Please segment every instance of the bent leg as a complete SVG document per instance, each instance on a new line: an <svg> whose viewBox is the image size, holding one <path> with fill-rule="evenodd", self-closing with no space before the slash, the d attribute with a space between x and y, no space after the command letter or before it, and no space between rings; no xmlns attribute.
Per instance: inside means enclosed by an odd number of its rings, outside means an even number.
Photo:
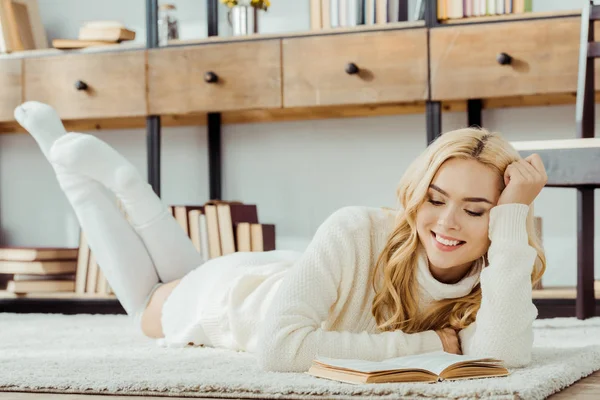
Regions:
<svg viewBox="0 0 600 400"><path fill-rule="evenodd" d="M163 282L170 282L183 277L189 272L202 264L203 260L187 236L152 189L141 177L133 165L107 144L94 136L77 133L66 133L58 115L52 107L38 102L27 102L15 109L15 119L30 132L52 164L59 165L70 171L76 171L80 174L100 183L115 193L122 203L128 215L131 224L145 246L152 260L159 278Z"/></svg>
<svg viewBox="0 0 600 400"><path fill-rule="evenodd" d="M79 174L77 170L71 170L60 164L52 163L60 186L74 210L81 227L104 275L128 315L135 317L138 327L141 315L154 290L160 286L159 279L151 259L142 241L129 224L118 208L115 200L101 184L90 178ZM31 133L45 155L50 156L54 143L64 138L66 134L54 110L50 107L40 103L26 103L15 110L15 116L20 124Z"/></svg>

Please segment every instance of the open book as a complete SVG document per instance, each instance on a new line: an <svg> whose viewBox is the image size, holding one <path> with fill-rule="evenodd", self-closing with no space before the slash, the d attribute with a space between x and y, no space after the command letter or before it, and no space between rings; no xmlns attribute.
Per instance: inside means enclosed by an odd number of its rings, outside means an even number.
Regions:
<svg viewBox="0 0 600 400"><path fill-rule="evenodd" d="M373 383L408 382L435 382L447 380L467 379L489 377L508 376L509 372L503 365L501 360L490 358L479 358L462 355L457 355L440 351L388 359L379 362L353 359L336 359L317 356L307 374L319 377L354 384Z"/></svg>

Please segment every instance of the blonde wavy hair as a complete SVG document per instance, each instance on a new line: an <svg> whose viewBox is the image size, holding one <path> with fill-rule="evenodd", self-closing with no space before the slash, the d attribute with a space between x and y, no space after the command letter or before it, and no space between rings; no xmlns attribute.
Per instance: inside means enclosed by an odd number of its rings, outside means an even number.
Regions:
<svg viewBox="0 0 600 400"><path fill-rule="evenodd" d="M478 283L469 294L461 298L443 299L432 304L422 313L418 314L418 285L416 277L419 243L416 222L417 211L426 198L427 192L435 174L443 163L451 158L472 159L479 161L498 173L504 190L504 172L510 163L522 159L520 155L500 134L477 128L466 128L445 133L430 144L424 152L412 162L400 181L397 192L398 199L403 211L397 214L395 227L389 235L385 246L378 258L371 279L375 294L372 306L372 312L381 331L389 331L399 329L406 333L412 333L446 328L463 329L473 322L480 306L481 298L481 289ZM537 234L534 225L533 205L531 206L526 221L526 227L528 234L528 242L537 252L531 279L533 285L541 279L546 267L546 260L540 239ZM473 261L483 268L487 265L487 253L482 258Z"/></svg>

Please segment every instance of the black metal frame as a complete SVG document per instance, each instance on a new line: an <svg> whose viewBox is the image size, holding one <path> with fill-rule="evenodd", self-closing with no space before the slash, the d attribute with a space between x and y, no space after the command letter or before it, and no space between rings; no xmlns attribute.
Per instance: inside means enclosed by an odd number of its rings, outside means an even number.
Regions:
<svg viewBox="0 0 600 400"><path fill-rule="evenodd" d="M587 186L583 187L577 186L577 294L576 315L580 320L595 316L594 264L594 187ZM594 6L593 1L589 1L587 6L583 7L581 15L581 26L580 47L576 110L577 138L593 138L595 134L595 71L594 67L596 54L589 50L594 48L594 20L600 19L599 11L600 6Z"/></svg>
<svg viewBox="0 0 600 400"><path fill-rule="evenodd" d="M157 196L161 197L161 170L160 166L161 162L160 154L161 146L161 118L157 115L151 115L146 118L147 140L147 158L148 180ZM146 0L146 9L147 41L146 47L150 49L159 47L158 28L158 0Z"/></svg>
<svg viewBox="0 0 600 400"><path fill-rule="evenodd" d="M428 61L428 98L426 102L426 144L428 145L432 143L435 139L441 135L442 129L441 124L442 110L440 101L433 101L431 98L431 88L429 82L431 82L431 63ZM426 28L430 28L440 25L437 17L437 0L433 0L431 1L425 1L424 11ZM428 58L431 58L429 37L430 33L428 29L427 34L427 44Z"/></svg>
<svg viewBox="0 0 600 400"><path fill-rule="evenodd" d="M222 118L221 113L208 113L207 119L208 119L207 127L209 159L209 191L211 200L218 200L222 199L222 167L221 156L222 152L221 141ZM207 0L208 30L208 36L218 36L218 0Z"/></svg>
<svg viewBox="0 0 600 400"><path fill-rule="evenodd" d="M482 108L483 108L481 99L469 99L467 102L467 111L468 127L483 127L482 120Z"/></svg>

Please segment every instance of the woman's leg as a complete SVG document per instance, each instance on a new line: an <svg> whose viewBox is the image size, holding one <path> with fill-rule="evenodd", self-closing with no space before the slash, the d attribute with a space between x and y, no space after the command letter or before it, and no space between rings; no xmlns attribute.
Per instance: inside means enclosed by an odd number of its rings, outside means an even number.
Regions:
<svg viewBox="0 0 600 400"><path fill-rule="evenodd" d="M136 322L136 326L140 326L141 316L152 294L160 285L153 263L143 243L119 210L114 199L101 184L59 164L52 164L58 181L67 198L72 206L94 254L108 282L128 315L133 316ZM54 123L52 133L47 133L33 122L40 117L39 112L31 116L28 108L20 108L15 111L16 118L34 137L45 155L49 156L54 142L60 140L67 134L62 127ZM51 122L56 118L53 109L44 109L40 111Z"/></svg>
<svg viewBox="0 0 600 400"><path fill-rule="evenodd" d="M41 139L37 143L53 143L48 155L51 162L77 172L101 183L115 193L122 203L129 217L129 221L142 240L153 262L159 278L162 282L169 282L179 279L203 263L202 258L190 240L149 185L142 178L136 168L110 146L92 135L76 133L57 134L58 126L64 131L60 120L52 108L42 103L28 102L20 107L27 110L28 118L23 123L17 119L28 131L37 130L40 137L50 137L55 140Z"/></svg>

